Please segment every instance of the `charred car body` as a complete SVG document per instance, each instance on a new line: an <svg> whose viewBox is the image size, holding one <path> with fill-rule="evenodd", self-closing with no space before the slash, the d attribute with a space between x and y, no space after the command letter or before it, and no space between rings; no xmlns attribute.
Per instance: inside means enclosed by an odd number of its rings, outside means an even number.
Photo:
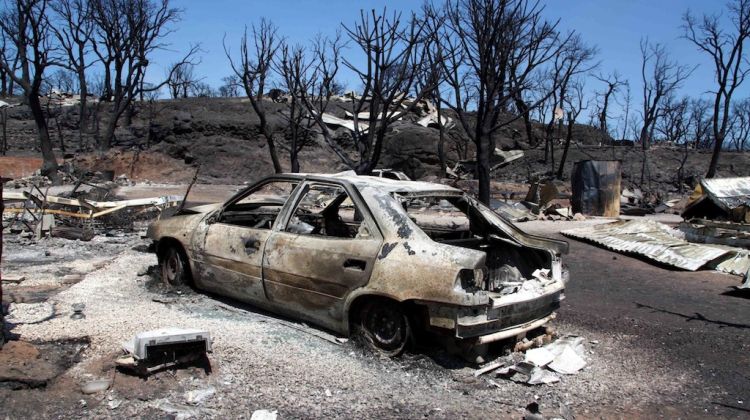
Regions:
<svg viewBox="0 0 750 420"><path fill-rule="evenodd" d="M269 177L235 195L225 203L188 208L151 224L147 234L155 243L164 279L172 284L192 281L197 288L228 296L273 311L314 323L346 335L359 330L369 343L390 355L401 353L415 329L426 329L450 335L466 345L479 345L515 336L549 322L562 299L567 276L559 256L567 251L567 243L526 234L471 197L449 186L352 175L312 175L290 174Z"/></svg>

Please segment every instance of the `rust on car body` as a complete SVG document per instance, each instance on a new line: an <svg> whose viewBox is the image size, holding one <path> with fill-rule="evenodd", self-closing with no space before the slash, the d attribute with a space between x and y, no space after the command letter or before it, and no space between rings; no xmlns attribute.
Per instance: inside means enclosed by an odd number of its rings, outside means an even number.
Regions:
<svg viewBox="0 0 750 420"><path fill-rule="evenodd" d="M187 259L194 286L244 301L268 310L297 317L343 334L350 334L351 312L368 298L387 299L419 309L425 328L446 333L458 339L483 343L505 335L501 332L516 332L551 319L562 298L567 275L561 264L560 255L567 252L567 243L529 235L462 191L445 185L344 174L276 174L241 191L225 203L183 209L179 214L152 223L147 234L156 244L157 253L169 246L179 246Z"/></svg>

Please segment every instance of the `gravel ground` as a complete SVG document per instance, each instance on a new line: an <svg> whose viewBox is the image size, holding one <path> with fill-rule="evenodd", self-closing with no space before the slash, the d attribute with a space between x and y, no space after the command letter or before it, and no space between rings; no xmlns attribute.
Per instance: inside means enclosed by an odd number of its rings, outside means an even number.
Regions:
<svg viewBox="0 0 750 420"><path fill-rule="evenodd" d="M7 267L24 273L30 280L7 290L59 282L61 268L84 274L82 280L52 296L49 301L55 308L55 317L39 323L16 324L11 331L25 341L47 341L86 336L91 340L79 363L66 372L51 389L65 394L53 408L46 407L44 413L59 415L131 417L171 414L181 417L248 417L256 409L277 410L281 418L361 417L408 418L424 417L445 418L520 417L529 403L537 402L543 415L554 417L652 417L660 407L681 405L684 385L701 380L697 372L687 368L676 372L664 357L642 352L636 335L597 331L571 324L561 317L555 325L559 333L585 336L589 365L577 375L564 376L559 384L528 386L489 375L473 378L474 368L440 351L427 350L391 360L374 357L351 340L339 346L287 325L288 321L255 310L251 307L188 290L167 290L158 283L155 256L145 252L145 243L134 234L123 238L102 238L86 243L52 239L31 245L18 242L6 244ZM80 385L94 379L113 377L112 361L120 354L120 344L139 332L168 326L205 328L211 332L214 342L209 375L197 367L159 374L142 381L118 372L111 388L95 398L80 394ZM14 391L15 395L0 395L0 403L7 403L9 416L35 410L29 403L40 397L30 391ZM72 304L85 303L85 319L71 320ZM199 394L205 399L191 405ZM31 266L28 261L45 262Z"/></svg>

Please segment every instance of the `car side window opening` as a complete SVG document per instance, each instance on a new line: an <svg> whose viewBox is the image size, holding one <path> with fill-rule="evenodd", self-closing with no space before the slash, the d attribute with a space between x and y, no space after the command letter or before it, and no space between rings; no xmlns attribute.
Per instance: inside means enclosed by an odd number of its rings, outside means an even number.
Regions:
<svg viewBox="0 0 750 420"><path fill-rule="evenodd" d="M220 222L222 223L258 229L271 229L280 211L296 186L298 182L284 181L273 181L268 183L263 184L241 199L225 208L221 215Z"/></svg>
<svg viewBox="0 0 750 420"><path fill-rule="evenodd" d="M396 195L411 220L434 240L441 242L449 242L450 240L471 238L477 234L481 235L482 230L472 218L468 204L464 198L459 196L421 196L415 197Z"/></svg>
<svg viewBox="0 0 750 420"><path fill-rule="evenodd" d="M284 231L292 233L339 238L360 239L369 238L370 234L361 212L347 194L343 187L339 186L315 184L309 187L302 197Z"/></svg>

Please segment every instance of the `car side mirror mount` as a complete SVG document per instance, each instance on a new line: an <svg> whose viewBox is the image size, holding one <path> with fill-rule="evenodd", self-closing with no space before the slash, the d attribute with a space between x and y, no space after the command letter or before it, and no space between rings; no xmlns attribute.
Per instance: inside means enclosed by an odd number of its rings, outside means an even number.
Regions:
<svg viewBox="0 0 750 420"><path fill-rule="evenodd" d="M218 220L218 212L211 214L206 220L206 224L208 224L208 225L216 223Z"/></svg>

